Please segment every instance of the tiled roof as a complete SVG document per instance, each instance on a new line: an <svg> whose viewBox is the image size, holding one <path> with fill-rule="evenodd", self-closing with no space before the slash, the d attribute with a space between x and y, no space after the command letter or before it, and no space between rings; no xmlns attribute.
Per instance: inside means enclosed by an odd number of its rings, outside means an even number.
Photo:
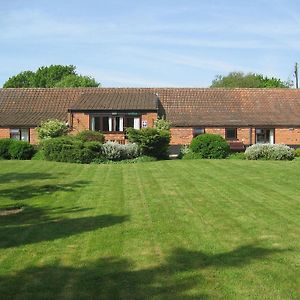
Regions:
<svg viewBox="0 0 300 300"><path fill-rule="evenodd" d="M80 95L78 100L71 106L71 110L83 111L90 110L140 110L153 111L157 110L158 104L158 96L153 93L143 91L139 92L135 92L114 90L105 90L100 93L84 93Z"/></svg>
<svg viewBox="0 0 300 300"><path fill-rule="evenodd" d="M137 109L153 110L157 93L160 102L158 107L175 126L250 126L300 126L300 90L292 89L222 89L182 88L60 88L56 89L0 89L0 127L19 125L27 126L39 124L42 119L57 118L66 122L68 109L85 110L115 110Z"/></svg>

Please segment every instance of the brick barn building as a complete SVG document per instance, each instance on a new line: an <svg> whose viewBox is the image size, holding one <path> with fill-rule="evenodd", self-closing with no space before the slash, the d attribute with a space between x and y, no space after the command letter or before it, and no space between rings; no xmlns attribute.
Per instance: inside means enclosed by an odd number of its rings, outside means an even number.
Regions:
<svg viewBox="0 0 300 300"><path fill-rule="evenodd" d="M32 145L38 143L36 128L43 121L50 119L57 119L69 124L71 135L86 129L103 131L107 140L111 140L126 143L125 131L129 126L137 129L154 126L154 122L158 116L163 117L172 122L171 135L171 145L175 146L189 144L194 136L204 133L218 133L228 140L232 148L240 149L245 146L257 143L272 143L285 144L295 147L300 147L300 90L292 89L215 89L193 88L54 88L48 89L39 88L35 89L0 89L0 138L11 138L29 141Z"/></svg>

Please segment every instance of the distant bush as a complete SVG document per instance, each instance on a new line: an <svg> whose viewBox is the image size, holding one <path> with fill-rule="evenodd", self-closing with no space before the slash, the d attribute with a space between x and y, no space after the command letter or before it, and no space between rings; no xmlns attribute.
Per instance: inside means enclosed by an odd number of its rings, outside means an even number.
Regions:
<svg viewBox="0 0 300 300"><path fill-rule="evenodd" d="M145 128L138 130L132 128L128 128L127 131L128 140L132 143L136 143L140 148L143 155L150 156L160 159L164 159L168 158L169 145L170 141L170 132L167 130L159 130L155 128Z"/></svg>
<svg viewBox="0 0 300 300"><path fill-rule="evenodd" d="M298 149L295 149L295 157L300 157L300 148L296 148Z"/></svg>
<svg viewBox="0 0 300 300"><path fill-rule="evenodd" d="M155 122L154 120L154 125L156 129L161 130L170 130L172 123L164 118L158 118Z"/></svg>
<svg viewBox="0 0 300 300"><path fill-rule="evenodd" d="M38 149L32 158L32 160L45 160L44 150L42 149Z"/></svg>
<svg viewBox="0 0 300 300"><path fill-rule="evenodd" d="M295 150L285 145L277 144L256 144L251 146L246 149L245 154L246 159L251 160L260 160L258 159L265 160L293 160L295 156Z"/></svg>
<svg viewBox="0 0 300 300"><path fill-rule="evenodd" d="M14 141L10 143L8 151L9 153L10 159L24 160L28 160L32 158L35 152L35 150L33 146L27 142L23 141L12 140Z"/></svg>
<svg viewBox="0 0 300 300"><path fill-rule="evenodd" d="M135 144L134 143L122 145L118 143L114 142L107 142L102 145L102 155L105 159L114 161L118 161L126 159L130 159L138 157L140 154L139 147Z"/></svg>
<svg viewBox="0 0 300 300"><path fill-rule="evenodd" d="M66 124L65 123L55 119L50 119L52 120L48 120L41 123L40 127L37 128L37 131L39 139L42 140L46 139L59 137L67 134L68 132L68 128Z"/></svg>
<svg viewBox="0 0 300 300"><path fill-rule="evenodd" d="M100 132L98 131L86 130L81 132L76 135L77 138L84 142L89 142L94 141L102 143L104 143L104 135Z"/></svg>
<svg viewBox="0 0 300 300"><path fill-rule="evenodd" d="M152 162L157 160L156 158L148 156L142 156L131 159L128 159L117 161L108 160L103 157L97 158L91 163L95 164L131 164L148 162Z"/></svg>
<svg viewBox="0 0 300 300"><path fill-rule="evenodd" d="M85 147L85 143L78 139L73 137L67 136L69 137L62 137L45 140L42 144L42 146L46 160L62 162L81 163L89 163L100 154L87 147Z"/></svg>
<svg viewBox="0 0 300 300"><path fill-rule="evenodd" d="M228 157L228 159L239 160L244 160L246 159L245 154L244 152L237 152L235 153L231 153Z"/></svg>
<svg viewBox="0 0 300 300"><path fill-rule="evenodd" d="M194 138L191 143L189 148L191 152L199 154L202 158L207 159L220 159L225 158L229 155L230 149L229 145L223 137L219 135L211 134L203 134Z"/></svg>
<svg viewBox="0 0 300 300"><path fill-rule="evenodd" d="M0 159L10 159L9 148L9 147L14 140L10 139L0 139Z"/></svg>
<svg viewBox="0 0 300 300"><path fill-rule="evenodd" d="M197 153L195 153L190 151L186 153L182 156L182 159L186 160L197 159L201 159L203 158L201 154Z"/></svg>

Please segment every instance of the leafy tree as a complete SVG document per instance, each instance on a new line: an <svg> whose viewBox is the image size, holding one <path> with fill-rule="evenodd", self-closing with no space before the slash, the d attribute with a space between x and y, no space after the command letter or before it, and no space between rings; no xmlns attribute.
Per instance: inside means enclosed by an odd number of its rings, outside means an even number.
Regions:
<svg viewBox="0 0 300 300"><path fill-rule="evenodd" d="M66 76L61 80L55 84L55 87L99 87L99 83L93 78L88 76L76 75L72 74Z"/></svg>
<svg viewBox="0 0 300 300"><path fill-rule="evenodd" d="M155 127L159 130L170 130L172 123L164 118L158 118L154 123Z"/></svg>
<svg viewBox="0 0 300 300"><path fill-rule="evenodd" d="M26 88L33 87L35 83L34 82L35 73L31 71L24 71L15 76L11 77L3 86L5 88Z"/></svg>
<svg viewBox="0 0 300 300"><path fill-rule="evenodd" d="M217 75L211 86L213 88L219 87L230 88L289 88L292 86L292 82L289 81L285 82L277 78L273 77L269 78L261 74L249 73L245 74L242 72L230 72L227 76Z"/></svg>
<svg viewBox="0 0 300 300"><path fill-rule="evenodd" d="M65 123L58 120L52 119L53 120L48 120L41 123L40 127L37 128L38 135L39 139L43 140L53 138L59 137L67 134L68 132L68 127Z"/></svg>
<svg viewBox="0 0 300 300"><path fill-rule="evenodd" d="M59 65L52 65L48 66L43 66L39 68L36 72L29 71L25 71L18 74L10 78L4 83L3 88L27 88L31 87L36 88L40 87L44 88L61 87L98 87L101 85L95 79L88 76L83 76L76 73L76 67L72 65L67 66Z"/></svg>

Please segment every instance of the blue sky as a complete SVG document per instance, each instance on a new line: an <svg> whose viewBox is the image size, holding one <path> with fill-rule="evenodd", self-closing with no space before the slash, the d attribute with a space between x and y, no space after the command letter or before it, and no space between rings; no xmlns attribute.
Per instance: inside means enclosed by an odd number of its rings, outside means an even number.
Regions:
<svg viewBox="0 0 300 300"><path fill-rule="evenodd" d="M250 1L238 0L212 0L208 1L196 0L147 0L131 1L111 0L107 1L83 0L0 0L0 86L11 76L25 70L35 70L40 66L53 64L76 65L79 73L93 76L106 87L115 86L165 86L208 87L216 74L226 74L231 71L257 72L269 76L276 76L283 80L292 79L294 63L300 60L300 2L296 0L254 0Z"/></svg>

